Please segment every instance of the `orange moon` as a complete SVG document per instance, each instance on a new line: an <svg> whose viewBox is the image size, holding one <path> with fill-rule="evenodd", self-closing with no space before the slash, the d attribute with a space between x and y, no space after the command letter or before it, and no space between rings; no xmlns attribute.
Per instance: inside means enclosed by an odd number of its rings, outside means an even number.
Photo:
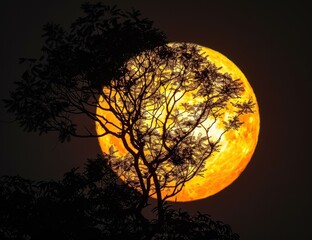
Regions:
<svg viewBox="0 0 312 240"><path fill-rule="evenodd" d="M213 153L205 162L205 170L202 175L193 177L190 181L186 182L182 190L176 195L168 199L170 201L184 202L197 200L209 197L221 191L235 181L244 170L250 161L255 150L257 144L260 127L260 119L258 103L254 92L246 77L236 65L224 55L207 47L199 46L202 54L206 56L210 62L214 63L219 69L219 73L227 73L231 75L232 79L239 79L241 80L244 91L241 95L240 101L245 101L252 100L255 105L252 113L246 114L239 118L243 123L238 130L230 130L223 135L220 144L220 151ZM98 139L101 149L105 153L109 153L110 146L114 146L121 156L127 153L121 141L121 140L111 135L106 135ZM113 121L114 117L102 109L98 107L97 114L105 116ZM224 119L235 112L229 104L224 111ZM98 134L103 134L103 128L96 122L96 130ZM192 101L186 97L183 101L187 102ZM222 130L216 127L215 131ZM98 102L101 103L101 97Z"/></svg>

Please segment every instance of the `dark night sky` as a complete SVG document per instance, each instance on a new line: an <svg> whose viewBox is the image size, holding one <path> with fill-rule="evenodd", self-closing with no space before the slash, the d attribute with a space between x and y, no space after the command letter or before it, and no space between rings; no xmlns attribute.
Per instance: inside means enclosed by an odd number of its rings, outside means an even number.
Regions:
<svg viewBox="0 0 312 240"><path fill-rule="evenodd" d="M311 18L307 6L296 1L292 3L266 3L262 1L201 1L153 0L149 1L127 0L125 1L102 1L110 4L115 2L122 9L135 8L141 10L144 16L154 21L156 26L166 33L170 41L193 42L219 51L232 60L246 75L256 94L260 109L261 127L258 145L253 158L243 173L232 185L216 195L203 200L177 205L187 210L209 213L213 218L227 223L244 239L260 240L279 239L307 239L312 223L312 172L312 164L310 150L311 122L310 118L311 102L308 98L312 87L310 74L312 53L310 44ZM20 175L27 178L42 180L59 179L67 171L76 166L82 166L86 159L94 157L100 151L96 140L76 139L69 143L58 143L56 134L42 136L32 133L24 133L16 123L7 123L14 118L5 112L1 103L0 132L1 136L0 153L0 175ZM14 88L13 81L18 80L23 68L17 64L19 57L36 57L40 56L42 25L48 21L58 22L66 26L81 15L80 4L85 1L63 1L59 0L49 1L35 0L23 1L12 0L2 2L0 9L1 36L0 41L1 55L1 83L0 94L2 99L8 97L8 92Z"/></svg>

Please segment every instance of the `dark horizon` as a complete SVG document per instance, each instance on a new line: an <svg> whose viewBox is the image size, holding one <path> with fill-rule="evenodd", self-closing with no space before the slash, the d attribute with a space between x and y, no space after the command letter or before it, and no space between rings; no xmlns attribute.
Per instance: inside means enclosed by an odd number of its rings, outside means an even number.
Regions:
<svg viewBox="0 0 312 240"><path fill-rule="evenodd" d="M309 32L310 26L308 8L304 4L254 3L243 2L235 3L211 3L197 0L190 3L175 1L153 1L148 4L143 1L102 1L108 4L115 4L122 9L129 9L133 7L141 11L143 16L153 21L155 25L166 33L169 41L196 43L219 51L235 63L247 77L256 95L259 105L261 122L259 140L253 157L246 169L235 182L224 190L209 198L187 203L179 203L175 205L191 212L199 211L210 214L213 218L227 223L244 239L296 239L308 237L308 228L312 222L311 217L311 163L308 156L308 136L310 128L305 112L309 103L308 94L311 89L311 83L309 79L309 71L311 50ZM10 123L14 116L7 114L1 102L1 154L0 175L17 175L36 180L60 179L62 175L73 167L82 166L88 158L94 158L100 149L96 139L74 139L69 143L58 143L57 134L39 136L35 133L26 133L15 123ZM1 45L2 81L1 98L7 98L9 93L14 87L13 82L18 80L24 68L18 64L18 57L36 57L40 56L42 25L51 21L67 26L81 14L80 5L83 1L54 1L50 3L34 0L26 2L14 0L4 4L0 11L2 32Z"/></svg>

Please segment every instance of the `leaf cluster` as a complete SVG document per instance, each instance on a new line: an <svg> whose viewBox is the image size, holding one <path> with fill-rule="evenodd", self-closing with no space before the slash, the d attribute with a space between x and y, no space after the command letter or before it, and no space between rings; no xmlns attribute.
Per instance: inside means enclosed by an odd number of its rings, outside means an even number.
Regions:
<svg viewBox="0 0 312 240"><path fill-rule="evenodd" d="M206 239L228 239L234 240L238 239L238 235L232 232L230 227L220 222L214 221L208 215L198 214L191 216L185 212L174 210L168 206L166 210L165 221L161 228L156 228L157 222L146 219L142 221L135 213L140 196L137 191L119 182L116 176L109 167L105 158L99 155L96 159L88 160L82 172L77 167L66 173L61 181L31 181L18 176L1 176L0 181L0 238L9 240L44 239L69 239L73 240L100 239Z"/></svg>
<svg viewBox="0 0 312 240"><path fill-rule="evenodd" d="M154 236L152 240L178 239L182 239L189 240L193 239L204 240L211 240L216 239L221 240L239 240L239 235L233 232L230 226L220 221L216 221L212 220L211 216L207 214L203 214L199 212L196 213L198 214L192 215L180 209L176 210L170 209L166 211L165 218L165 222L161 229L161 231Z"/></svg>
<svg viewBox="0 0 312 240"><path fill-rule="evenodd" d="M107 161L100 156L95 159L87 162L83 172L79 172L77 167L64 174L62 181L41 181L37 182L24 179L18 176L2 176L0 179L0 239L7 239L114 239L114 236L136 235L135 224L138 224L134 217L135 207L139 200L139 194L133 189L128 188L123 184L119 182L116 176L107 165Z"/></svg>
<svg viewBox="0 0 312 240"><path fill-rule="evenodd" d="M71 136L77 135L77 115L88 112L95 107L94 101L98 96L102 87L109 84L111 79L120 76L120 66L131 57L147 49L153 48L165 42L165 35L153 26L152 21L142 17L140 12L136 10L128 11L123 11L115 6L110 6L99 3L95 4L85 3L81 7L85 15L73 22L68 30L63 29L59 24L47 23L43 28L44 45L42 47L42 56L37 59L31 58L21 58L20 63L26 64L27 69L23 74L21 80L16 82L16 88L10 93L10 99L4 100L7 110L15 114L17 120L25 131L39 131L40 134L52 131L58 131L60 141L70 140Z"/></svg>

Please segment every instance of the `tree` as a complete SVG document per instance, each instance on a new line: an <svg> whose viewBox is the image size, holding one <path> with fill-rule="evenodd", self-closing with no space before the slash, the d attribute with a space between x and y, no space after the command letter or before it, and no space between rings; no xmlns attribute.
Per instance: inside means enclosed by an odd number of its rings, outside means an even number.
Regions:
<svg viewBox="0 0 312 240"><path fill-rule="evenodd" d="M213 152L218 151L220 141L224 133L232 129L238 129L242 123L239 117L244 114L252 112L253 103L249 101L242 103L239 98L244 90L239 80L232 79L230 75L219 73L218 68L203 55L200 48L196 45L183 43L162 46L144 52L130 59L122 68L123 75L116 79L112 79L111 84L103 88L100 98L95 97L93 101L98 111L92 115L98 126L97 136L102 137L109 134L120 140L128 153L123 155L118 153L118 149L111 147L108 156L112 167L125 181L136 189L140 189L143 195L142 202L142 208L152 194L157 196L159 220L163 218L164 214L162 205L167 199L175 195L182 190L184 184L202 171L206 161ZM221 132L212 134L214 128L223 118L224 110L230 104L234 109L235 114L226 118Z"/></svg>
<svg viewBox="0 0 312 240"><path fill-rule="evenodd" d="M21 62L27 62L29 67L22 76L9 100L5 100L7 109L15 114L17 120L26 131L39 131L40 134L55 131L59 132L60 141L70 140L70 136L79 137L103 137L110 135L120 140L128 153L123 155L111 146L105 156L109 165L127 184L140 192L140 199L135 208L136 218L143 220L142 209L147 206L149 196L157 196L158 232L164 224L166 214L165 201L183 189L184 184L202 171L205 162L213 152L218 151L220 139L225 132L239 128L242 123L239 117L252 111L253 103L238 101L244 90L239 79L232 79L230 75L220 73L218 68L203 55L200 48L195 45L186 43L166 45L165 35L153 26L149 20L141 18L138 11L125 12L113 7L105 6L99 3L81 5L86 15L73 23L69 31L63 30L59 25L47 24L44 28L46 41L43 47L43 56L37 60L21 58ZM223 114L223 110L229 103L235 109L235 113L223 122L224 130L215 137L210 133ZM196 99L191 103L182 100L186 97ZM98 131L94 127L94 121L98 125Z"/></svg>

